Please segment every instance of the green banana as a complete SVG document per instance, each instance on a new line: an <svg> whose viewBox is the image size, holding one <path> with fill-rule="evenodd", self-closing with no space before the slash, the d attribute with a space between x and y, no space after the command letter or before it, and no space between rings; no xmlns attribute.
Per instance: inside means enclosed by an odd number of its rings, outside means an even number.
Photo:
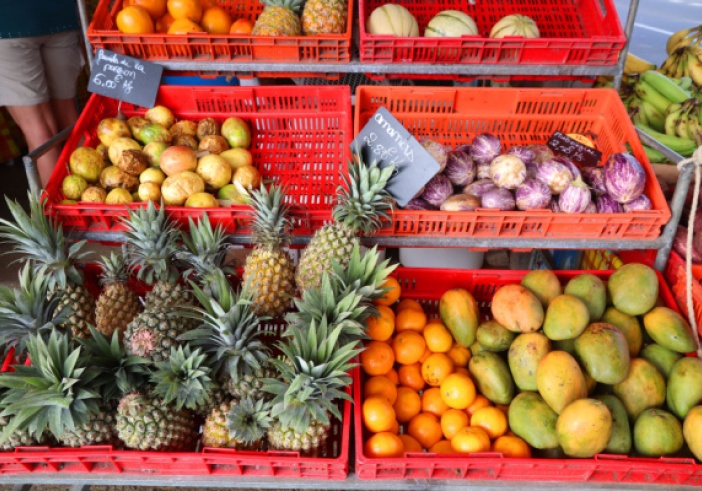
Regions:
<svg viewBox="0 0 702 491"><path fill-rule="evenodd" d="M680 116L676 122L675 129L675 134L679 137L685 139L692 139L690 133L690 129L688 123L689 120L690 108L683 110Z"/></svg>
<svg viewBox="0 0 702 491"><path fill-rule="evenodd" d="M648 71L641 74L641 79L647 83L671 102L682 102L692 97L689 91L683 89L670 78L656 71Z"/></svg>
<svg viewBox="0 0 702 491"><path fill-rule="evenodd" d="M678 65L672 78L680 78L684 76L689 76L687 58L684 49L678 57Z"/></svg>
<svg viewBox="0 0 702 491"><path fill-rule="evenodd" d="M673 112L679 111L682 110L683 104L681 103L674 103L670 105L669 105L667 109L665 114L666 116Z"/></svg>
<svg viewBox="0 0 702 491"><path fill-rule="evenodd" d="M659 92L644 80L639 80L635 86L635 92L641 99L650 103L663 114L671 102Z"/></svg>
<svg viewBox="0 0 702 491"><path fill-rule="evenodd" d="M639 107L633 111L633 113L631 116L632 121L636 124L640 124L646 126L650 126L648 119L644 111Z"/></svg>
<svg viewBox="0 0 702 491"><path fill-rule="evenodd" d="M678 85L678 86L684 90L692 92L694 88L693 84L693 80L688 76L684 76L678 79L670 79Z"/></svg>
<svg viewBox="0 0 702 491"><path fill-rule="evenodd" d="M662 144L683 156L688 157L697 149L697 145L693 140L685 139L657 132L651 128L640 124L635 124L635 127L639 129Z"/></svg>
<svg viewBox="0 0 702 491"><path fill-rule="evenodd" d="M659 111L651 104L647 101L643 100L640 105L640 112L643 112L648 123L650 127L657 131L664 131L665 115Z"/></svg>
<svg viewBox="0 0 702 491"><path fill-rule="evenodd" d="M675 136L676 134L675 130L676 124L682 113L682 108L679 108L676 110L668 113L664 121L664 128L663 132L667 135L671 136Z"/></svg>
<svg viewBox="0 0 702 491"><path fill-rule="evenodd" d="M657 150L650 147L644 144L643 145L644 150L648 158L651 163L663 163L668 162L667 157Z"/></svg>

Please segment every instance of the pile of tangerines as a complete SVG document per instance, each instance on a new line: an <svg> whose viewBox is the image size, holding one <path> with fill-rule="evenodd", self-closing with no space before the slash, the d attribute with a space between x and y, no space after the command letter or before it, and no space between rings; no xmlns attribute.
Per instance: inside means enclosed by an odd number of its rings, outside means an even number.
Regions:
<svg viewBox="0 0 702 491"><path fill-rule="evenodd" d="M148 34L152 33L185 34L193 32L206 32L210 34L251 34L254 23L244 18L233 20L227 10L217 4L217 0L123 0L122 7L116 17L116 24L119 31L129 34Z"/></svg>
<svg viewBox="0 0 702 491"><path fill-rule="evenodd" d="M457 343L439 318L429 318L420 302L407 298L400 300L402 290L396 279L389 277L385 285L389 290L384 297L375 302L379 315L367 319L367 334L369 338L360 357L363 379L362 421L365 429L364 456L377 458L402 457L407 453L424 452L443 454L486 452L498 452L507 457L531 457L531 450L527 443L509 431L507 414L508 406L495 406L485 397L477 392L467 368L471 355L471 351Z"/></svg>

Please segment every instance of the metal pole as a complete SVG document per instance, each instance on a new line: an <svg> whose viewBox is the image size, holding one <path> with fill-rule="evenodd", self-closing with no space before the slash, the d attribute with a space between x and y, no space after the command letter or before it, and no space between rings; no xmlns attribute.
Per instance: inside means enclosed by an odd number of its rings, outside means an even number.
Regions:
<svg viewBox="0 0 702 491"><path fill-rule="evenodd" d="M632 37L635 20L639 4L639 0L630 0L630 4L625 28L626 42L620 54L618 65L619 70L618 71L614 78L613 86L617 91L620 88L622 80L624 65L625 65L630 41Z"/></svg>
<svg viewBox="0 0 702 491"><path fill-rule="evenodd" d="M664 243L663 247L658 251L655 262L655 268L661 271L665 269L672 246L674 238L686 199L693 172L694 166L693 162L689 162L680 169L677 183L671 204L671 211L672 215L670 220L664 229L662 236Z"/></svg>
<svg viewBox="0 0 702 491"><path fill-rule="evenodd" d="M93 54L92 47L89 41L87 34L87 30L89 23L87 16L87 9L85 4L85 0L76 0L77 3L80 21L82 28L82 34L83 34L86 51L88 66L92 66Z"/></svg>
<svg viewBox="0 0 702 491"><path fill-rule="evenodd" d="M63 130L22 158L24 164L28 182L31 193L37 197L39 197L41 190L41 183L38 172L37 165L37 160L49 150L58 144L67 139L73 128L73 124Z"/></svg>

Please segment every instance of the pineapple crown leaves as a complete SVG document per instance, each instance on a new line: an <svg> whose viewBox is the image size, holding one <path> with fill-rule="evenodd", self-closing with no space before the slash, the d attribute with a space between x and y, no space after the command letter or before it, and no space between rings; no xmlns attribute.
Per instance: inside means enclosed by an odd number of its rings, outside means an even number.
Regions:
<svg viewBox="0 0 702 491"><path fill-rule="evenodd" d="M52 294L50 286L51 280L42 268L37 272L28 263L19 271L19 287L14 289L0 284L0 331L0 345L4 345L8 349L13 346L20 353L25 351L27 341L30 335L40 335L44 336L65 322L71 314L71 309L68 305L59 309L59 295Z"/></svg>
<svg viewBox="0 0 702 491"><path fill-rule="evenodd" d="M71 340L68 335L53 331L47 342L39 336L30 336L27 342L28 355L32 361L32 366L15 365L15 372L0 374L0 386L8 389L4 398L4 410L0 415L11 418L11 422L0 435L0 441L5 441L13 431L18 429L25 430L38 437L48 428L55 437L61 439L65 430L75 430L76 426L86 423L90 415L100 412L101 395L94 389L95 380L101 372L89 365L80 348L70 349Z"/></svg>
<svg viewBox="0 0 702 491"><path fill-rule="evenodd" d="M262 4L268 7L281 6L289 9L298 14L302 7L305 0L260 0Z"/></svg>
<svg viewBox="0 0 702 491"><path fill-rule="evenodd" d="M342 325L331 326L323 319L318 323L314 322L306 327L292 325L289 330L291 335L286 341L278 343L279 348L287 360L272 360L280 375L278 379L263 379L263 390L273 395L271 415L277 418L283 427L291 427L297 431L303 431L313 420L318 420L325 424L329 424L329 414L341 418L337 403L339 399L352 400L345 390L352 380L347 372L356 365L350 361L360 353L357 340L343 345L339 340L344 330Z"/></svg>
<svg viewBox="0 0 702 491"><path fill-rule="evenodd" d="M151 381L154 385L153 393L162 399L165 404L175 403L177 409L187 408L193 410L199 407L204 407L209 399L209 395L215 385L209 375L211 370L206 363L206 355L201 353L199 349L192 351L190 347L186 345L185 347L171 348L170 358L167 360L154 363L154 370L151 376Z"/></svg>
<svg viewBox="0 0 702 491"><path fill-rule="evenodd" d="M367 166L362 160L360 154L356 153L349 165L349 175L344 177L344 184L337 189L337 199L338 203L333 210L333 218L336 223L342 223L353 230L359 230L369 234L380 227L382 220L388 217L387 211L391 209L390 196L385 189L388 181L394 172L394 165L389 165L381 169L375 161Z"/></svg>
<svg viewBox="0 0 702 491"><path fill-rule="evenodd" d="M356 243L346 265L333 261L332 266L332 275L340 290L357 291L363 298L363 302L371 302L383 296L386 291L382 286L386 278L396 269L397 265L388 266L390 261L385 259L382 263L376 245L361 256L360 245Z"/></svg>
<svg viewBox="0 0 702 491"><path fill-rule="evenodd" d="M202 348L212 362L213 371L218 378L229 376L236 382L240 376L260 370L269 357L269 349L259 338L265 333L259 329L259 323L269 318L256 315L253 309L253 303L248 292L245 288L237 295L223 275L218 275L213 298L193 283L193 292L202 307L183 312L182 315L199 321L199 326L181 335L178 339L188 342L191 346Z"/></svg>
<svg viewBox="0 0 702 491"><path fill-rule="evenodd" d="M268 247L278 247L286 245L289 237L287 232L291 225L290 219L288 218L289 206L284 204L284 199L285 195L283 190L275 185L271 185L269 191L262 185L259 190L254 190L250 193L254 219L253 230L254 239L255 243Z"/></svg>
<svg viewBox="0 0 702 491"><path fill-rule="evenodd" d="M190 217L189 222L189 232L181 231L182 247L176 251L176 258L185 263L187 269L184 273L185 278L193 275L200 278L199 283L205 285L213 280L212 275L220 271L227 275L233 273L234 269L228 264L226 259L228 247L224 230L221 224L213 229L206 212L197 223Z"/></svg>
<svg viewBox="0 0 702 491"><path fill-rule="evenodd" d="M226 417L230 438L240 441L246 445L253 444L265 436L267 430L271 425L273 421L271 414L271 406L269 402L263 399L255 400L249 396L240 400L238 404L232 406Z"/></svg>
<svg viewBox="0 0 702 491"><path fill-rule="evenodd" d="M142 387L148 382L149 374L150 360L144 358L128 355L124 346L119 337L119 333L116 329L110 338L93 327L89 326L91 337L77 338L89 358L90 365L100 370L100 374L96 381L96 387L100 392L105 402L117 400L123 395Z"/></svg>
<svg viewBox="0 0 702 491"><path fill-rule="evenodd" d="M102 271L100 282L102 286L115 283L122 283L128 281L129 277L129 272L126 266L127 249L123 246L120 252L111 251L110 256L102 256L100 261L99 261Z"/></svg>
<svg viewBox="0 0 702 491"><path fill-rule="evenodd" d="M50 287L64 289L69 285L82 285L83 277L75 265L76 262L86 256L88 252L80 252L86 241L76 242L69 246L63 232L62 226L55 223L51 218L44 214L44 200L40 200L29 194L29 213L26 212L18 202L6 198L7 205L15 221L0 219L0 239L13 246L11 252L22 255L15 262L29 260L37 269L44 268L50 273L51 280Z"/></svg>
<svg viewBox="0 0 702 491"><path fill-rule="evenodd" d="M125 233L128 252L128 264L130 268L135 269L137 278L151 284L160 281L175 283L180 275L174 264L174 259L179 233L173 224L169 222L163 205L157 208L150 200L147 207L133 210L128 209L129 217L123 221L127 229Z"/></svg>

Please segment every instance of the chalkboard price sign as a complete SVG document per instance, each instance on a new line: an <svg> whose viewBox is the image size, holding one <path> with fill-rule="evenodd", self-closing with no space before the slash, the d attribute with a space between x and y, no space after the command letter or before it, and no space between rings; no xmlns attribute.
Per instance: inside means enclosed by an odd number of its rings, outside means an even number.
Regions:
<svg viewBox="0 0 702 491"><path fill-rule="evenodd" d="M386 108L382 107L377 110L352 143L352 151L360 151L364 162L369 163L376 161L382 169L389 165L395 165L395 172L388 182L387 189L400 206L405 206L435 174L439 172L440 167L438 163Z"/></svg>
<svg viewBox="0 0 702 491"><path fill-rule="evenodd" d="M120 54L108 50L98 49L91 65L91 74L88 86L88 91L151 109L154 105L163 70L162 66Z"/></svg>
<svg viewBox="0 0 702 491"><path fill-rule="evenodd" d="M556 131L546 145L557 154L565 157L582 166L597 166L603 157L601 152L579 142L560 132Z"/></svg>

